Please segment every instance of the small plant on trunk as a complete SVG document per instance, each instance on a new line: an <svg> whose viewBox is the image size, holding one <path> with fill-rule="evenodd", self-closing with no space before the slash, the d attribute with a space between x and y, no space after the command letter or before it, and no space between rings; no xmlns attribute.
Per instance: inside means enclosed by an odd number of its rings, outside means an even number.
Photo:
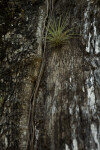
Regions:
<svg viewBox="0 0 100 150"><path fill-rule="evenodd" d="M68 28L66 29L67 24L66 21L67 20L62 20L61 16L59 20L58 23L57 23L55 19L49 23L49 28L47 28L48 32L47 38L47 42L50 47L59 47L65 44L69 39L73 38L73 35L75 34L72 34L73 28L69 29Z"/></svg>

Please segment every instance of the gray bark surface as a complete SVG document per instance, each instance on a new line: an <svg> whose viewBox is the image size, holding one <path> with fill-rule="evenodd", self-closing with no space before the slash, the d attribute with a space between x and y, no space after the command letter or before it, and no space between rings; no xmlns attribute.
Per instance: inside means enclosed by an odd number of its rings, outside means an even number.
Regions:
<svg viewBox="0 0 100 150"><path fill-rule="evenodd" d="M0 28L1 32L0 37L0 150L100 150L100 4L99 0L50 0L31 0L19 1L14 2L9 0L7 1L0 1L1 8L0 11ZM46 27L51 19L55 17L57 21L60 15L64 18L67 12L69 28L75 27L74 32L81 35L79 38L70 39L67 43L58 48L50 48L43 37L47 35Z"/></svg>

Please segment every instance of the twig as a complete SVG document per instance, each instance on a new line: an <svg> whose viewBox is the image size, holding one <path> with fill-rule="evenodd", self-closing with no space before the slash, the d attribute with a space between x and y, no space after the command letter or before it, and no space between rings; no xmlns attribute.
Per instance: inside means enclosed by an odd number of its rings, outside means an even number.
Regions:
<svg viewBox="0 0 100 150"><path fill-rule="evenodd" d="M36 99L40 83L44 70L45 66L46 56L46 43L47 31L45 34L44 48L43 55L42 63L41 65L39 74L36 82L34 94L33 92L30 100L31 107L30 105L29 121L29 126L28 124L29 130L28 141L27 146L27 150L33 150L34 148L33 144L35 139L35 120L33 120L35 117L35 109ZM45 31L46 25L46 21L48 17L49 5L48 0L47 1L47 14L45 18L45 22L43 31ZM33 133L30 133L31 132Z"/></svg>

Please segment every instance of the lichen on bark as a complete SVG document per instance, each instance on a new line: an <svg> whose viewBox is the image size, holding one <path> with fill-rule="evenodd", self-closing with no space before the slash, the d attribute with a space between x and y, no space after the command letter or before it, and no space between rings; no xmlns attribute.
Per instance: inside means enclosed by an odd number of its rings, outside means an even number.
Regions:
<svg viewBox="0 0 100 150"><path fill-rule="evenodd" d="M49 0L39 0L31 1L33 0L17 1L15 2L10 0L6 1L1 0L0 3L2 7L0 10L0 27L1 31L0 38L0 150L24 150L28 149L29 150L100 150L100 121L99 117L100 111L100 29L99 25L100 11L100 4L99 0L62 0ZM67 43L58 49L54 48L50 49L43 39L47 35L45 26L48 26L49 18L50 20L52 16L58 20L60 15L65 16L66 12L67 12L69 19L68 21L69 27L77 26L76 31L83 36L76 39L72 39ZM40 70L42 65L43 71ZM34 107L32 105L35 100ZM44 54L44 49L46 53ZM32 122L32 124L28 122Z"/></svg>

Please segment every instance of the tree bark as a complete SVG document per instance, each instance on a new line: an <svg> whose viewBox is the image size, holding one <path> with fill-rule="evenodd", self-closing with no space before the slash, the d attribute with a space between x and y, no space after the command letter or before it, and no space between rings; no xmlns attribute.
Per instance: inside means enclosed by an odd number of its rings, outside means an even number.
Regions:
<svg viewBox="0 0 100 150"><path fill-rule="evenodd" d="M0 12L1 21L0 30L1 28L0 43L0 116L0 149L3 150L100 150L100 72L100 29L99 25L100 15L100 4L99 0L93 1L95 0L61 0L49 0L39 0L31 1L33 0L19 1L15 2L8 0L7 2L1 1L2 8ZM62 47L50 48L44 39L46 39L47 32L46 28L49 24L50 19L55 18L57 22L60 16L65 19L67 14L68 21L68 28L75 27L73 32L79 34L79 37L71 39L67 42Z"/></svg>

